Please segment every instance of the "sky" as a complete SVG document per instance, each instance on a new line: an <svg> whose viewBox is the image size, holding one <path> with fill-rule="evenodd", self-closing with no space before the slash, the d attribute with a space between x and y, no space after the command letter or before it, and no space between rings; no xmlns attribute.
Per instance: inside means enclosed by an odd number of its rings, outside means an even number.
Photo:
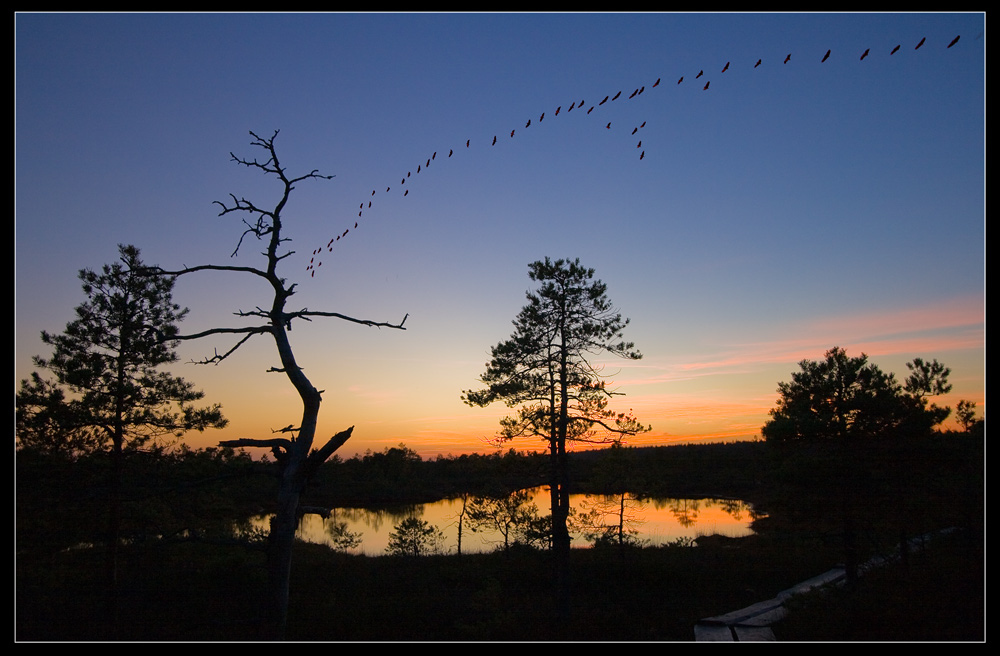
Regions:
<svg viewBox="0 0 1000 656"><path fill-rule="evenodd" d="M985 413L985 15L981 13L782 13L72 14L23 13L15 15L15 386L32 371L31 355L48 355L38 333L61 331L83 298L76 272L115 261L120 242L139 246L145 262L169 269L208 263L263 266L262 245L247 241L232 258L244 227L212 202L238 196L272 207L281 191L276 181L230 159L260 157L249 132L274 139L282 165L295 177L314 170L334 178L300 182L284 212L289 251L280 272L298 285L289 306L395 323L406 315L405 331L373 328L333 319L294 324L291 336L297 359L324 397L317 440L354 425L342 457L403 443L425 457L487 451L507 407L469 408L460 394L477 388L492 346L509 336L529 288L528 264L545 257L578 259L608 285L608 297L630 322L625 334L645 356L636 362L600 358L619 396L613 402L653 427L630 445L755 439L797 363L838 346L904 378L914 356L950 366L953 391L936 403L970 399ZM192 382L231 419L229 428L185 437L196 448L239 437L269 437L272 430L298 421L302 409L288 380L265 370L278 364L273 342L259 337L214 367L192 362L234 345L223 337L182 343L173 372ZM245 325L234 313L270 303L269 290L250 277L209 272L179 277L173 299L190 310L181 332ZM541 443L522 439L514 449L537 448Z"/></svg>

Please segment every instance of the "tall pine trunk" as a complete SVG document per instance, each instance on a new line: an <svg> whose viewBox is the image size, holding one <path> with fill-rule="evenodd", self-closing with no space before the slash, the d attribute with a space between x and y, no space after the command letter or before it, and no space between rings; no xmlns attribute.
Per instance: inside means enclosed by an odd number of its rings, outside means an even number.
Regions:
<svg viewBox="0 0 1000 656"><path fill-rule="evenodd" d="M105 573L107 589L107 617L110 639L117 639L119 623L120 605L119 556L120 546L124 461L123 438L116 435L113 440L109 478L109 489Z"/></svg>

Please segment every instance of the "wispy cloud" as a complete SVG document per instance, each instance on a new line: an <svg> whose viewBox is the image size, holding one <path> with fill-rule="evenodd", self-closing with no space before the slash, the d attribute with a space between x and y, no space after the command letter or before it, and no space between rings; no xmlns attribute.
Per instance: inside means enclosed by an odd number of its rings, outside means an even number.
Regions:
<svg viewBox="0 0 1000 656"><path fill-rule="evenodd" d="M977 296L968 296L926 305L893 310L816 318L787 328L773 340L717 345L707 357L696 353L671 357L671 362L648 362L623 366L626 378L616 378L616 384L623 386L646 385L689 380L699 377L753 373L768 365L799 362L804 359L818 359L834 345L873 356L913 353L932 356L938 353L960 350L984 348L985 312L983 299Z"/></svg>

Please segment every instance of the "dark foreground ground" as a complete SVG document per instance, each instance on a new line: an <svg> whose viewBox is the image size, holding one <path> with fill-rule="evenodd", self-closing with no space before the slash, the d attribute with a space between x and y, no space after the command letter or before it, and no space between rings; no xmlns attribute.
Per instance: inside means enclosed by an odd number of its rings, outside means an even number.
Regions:
<svg viewBox="0 0 1000 656"><path fill-rule="evenodd" d="M784 641L807 640L836 641L985 641L985 575L983 542L965 535L943 537L923 552L912 555L907 566L897 563L867 573L860 579L856 590L850 591L838 586L793 599L788 617L772 628L778 639Z"/></svg>
<svg viewBox="0 0 1000 656"><path fill-rule="evenodd" d="M573 551L572 607L565 625L553 621L551 570L547 553L522 549L510 554L454 555L412 558L349 556L303 543L295 555L288 639L306 641L473 640L690 641L696 620L752 604L830 567L838 559L835 547L821 543L753 537L708 547L668 547L639 550L591 549ZM120 622L113 629L106 612L101 578L101 554L92 550L65 552L42 562L18 560L16 640L254 640L259 638L258 603L263 583L263 557L242 548L189 543L131 549L124 561ZM779 640L984 640L982 541L955 535L927 552L912 554L908 569L892 568L866 578L855 595L833 590L796 606L788 620L774 628Z"/></svg>
<svg viewBox="0 0 1000 656"><path fill-rule="evenodd" d="M691 641L697 620L747 607L844 562L846 528L851 524L860 560L890 553L900 538L958 528L926 551L912 553L906 566L891 566L862 578L855 591L831 590L796 603L788 619L772 628L780 640L985 640L984 459L983 437L949 434L923 440L885 441L859 446L847 462L837 450L809 447L773 450L761 443L610 450L580 457L574 466L580 491L602 492L624 482L638 494L685 497L720 496L750 500L758 513L752 537L643 549L606 547L572 551L568 613L558 614L551 554L521 546L508 553L411 557L346 555L318 545L298 544L293 561L287 639L303 641L478 640ZM261 604L265 587L265 555L244 545L182 539L184 535L227 536L235 518L265 513L273 496L273 466L221 451L135 454L126 470L125 543L120 554L118 615L109 612L104 549L72 545L101 544L107 515L105 457L58 458L22 452L17 454L15 640L252 641L262 638ZM493 485L510 491L539 484L546 461L516 454L423 460L403 448L330 464L321 471L308 503L336 507L348 500L417 502L463 491L478 494Z"/></svg>

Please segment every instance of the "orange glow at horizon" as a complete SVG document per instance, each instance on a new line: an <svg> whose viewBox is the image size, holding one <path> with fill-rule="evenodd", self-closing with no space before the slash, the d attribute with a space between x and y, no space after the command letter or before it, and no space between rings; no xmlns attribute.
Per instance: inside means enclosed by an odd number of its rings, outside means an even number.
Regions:
<svg viewBox="0 0 1000 656"><path fill-rule="evenodd" d="M935 358L951 368L952 393L929 401L954 408L960 398L975 402L977 416L985 416L985 323L982 299L972 296L924 307L813 320L803 325L791 325L773 340L705 347L704 353L646 350L642 361L606 361L611 389L624 395L612 398L611 409L632 412L653 431L625 440L628 445L641 446L759 439L760 431L776 401L778 382L789 380L801 360L819 360L831 346L843 346L851 356L866 353L871 361L903 382L908 374L905 363L914 357ZM415 327L412 344L402 337L390 341L391 352L377 340L373 359L366 358L367 341L338 351L312 343L307 333L295 333L302 342L300 358L315 384L325 391L317 442L352 425L355 433L339 454L344 458L403 444L425 457L493 452L499 420L512 411L501 403L484 408L467 407L460 399L462 389L475 388L483 366L479 358L461 351L437 358L433 352L421 357L424 347ZM271 345L262 341L254 350L215 367L177 370L206 393L206 402L220 402L231 423L226 430L187 435L185 441L195 449L214 445L222 439L270 437L271 430L298 421L302 409L294 390L282 376L262 374L272 363ZM546 447L542 440L526 438L503 445L503 450L540 451ZM957 428L954 411L942 428ZM336 371L320 364L336 362Z"/></svg>

